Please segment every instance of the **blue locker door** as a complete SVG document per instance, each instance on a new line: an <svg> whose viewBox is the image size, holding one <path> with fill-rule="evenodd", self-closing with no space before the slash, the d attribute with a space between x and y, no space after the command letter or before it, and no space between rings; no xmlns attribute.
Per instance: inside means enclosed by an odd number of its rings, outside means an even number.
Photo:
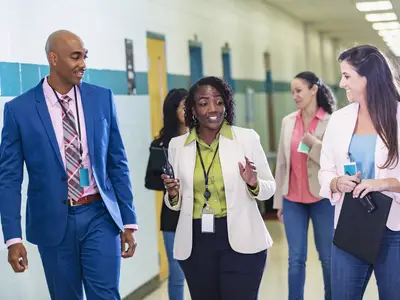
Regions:
<svg viewBox="0 0 400 300"><path fill-rule="evenodd" d="M189 46L190 62L190 81L191 85L195 84L198 80L204 77L203 72L202 50L202 48L198 46Z"/></svg>
<svg viewBox="0 0 400 300"><path fill-rule="evenodd" d="M231 73L231 67L230 52L223 52L222 54L223 72L223 77L226 82L230 85L233 91L235 90L234 84Z"/></svg>

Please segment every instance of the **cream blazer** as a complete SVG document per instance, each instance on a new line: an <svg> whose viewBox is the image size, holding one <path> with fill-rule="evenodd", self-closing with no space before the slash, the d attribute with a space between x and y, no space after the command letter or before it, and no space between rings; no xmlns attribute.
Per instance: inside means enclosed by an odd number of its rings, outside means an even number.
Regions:
<svg viewBox="0 0 400 300"><path fill-rule="evenodd" d="M275 177L277 188L274 198L274 203L273 207L276 209L282 209L283 196L287 196L289 189L290 170L291 152L291 141L296 122L297 111L284 117L282 121L279 145L278 149ZM319 120L316 128L315 135L319 141L311 147L307 160L308 181L311 194L316 197L319 198L320 187L318 179L318 172L320 168L320 154L322 142L321 142L331 115L326 112L323 120Z"/></svg>
<svg viewBox="0 0 400 300"><path fill-rule="evenodd" d="M273 242L260 213L254 196L248 191L247 186L240 175L238 162L245 163L245 155L256 164L258 173L259 193L256 198L260 200L266 200L273 196L276 186L265 154L262 148L258 134L254 130L231 126L233 139L229 139L221 134L219 142L219 153L225 189L227 209L227 222L229 243L234 251L247 254L256 253L271 247ZM167 192L164 199L167 206L173 210L181 210L176 231L174 247L174 259L184 260L190 257L192 249L193 198L193 179L196 156L196 140L184 146L189 133L172 139L169 144L169 160L174 169L175 175L181 182L177 206L171 206Z"/></svg>

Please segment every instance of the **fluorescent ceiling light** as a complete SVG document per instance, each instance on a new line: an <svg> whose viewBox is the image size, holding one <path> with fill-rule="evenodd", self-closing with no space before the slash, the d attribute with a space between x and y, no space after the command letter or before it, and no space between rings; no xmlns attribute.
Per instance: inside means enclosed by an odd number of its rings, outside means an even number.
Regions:
<svg viewBox="0 0 400 300"><path fill-rule="evenodd" d="M400 57L400 48L398 47L389 47L396 57Z"/></svg>
<svg viewBox="0 0 400 300"><path fill-rule="evenodd" d="M398 42L398 38L390 36L388 36L384 38L386 43L392 45L400 45L399 40Z"/></svg>
<svg viewBox="0 0 400 300"><path fill-rule="evenodd" d="M378 34L383 37L386 36L399 36L400 32L400 29L396 29L394 30L386 30L378 31Z"/></svg>
<svg viewBox="0 0 400 300"><path fill-rule="evenodd" d="M387 43L385 44L392 45L400 45L399 41L399 37L397 36L389 35L381 37L383 38L383 40Z"/></svg>
<svg viewBox="0 0 400 300"><path fill-rule="evenodd" d="M400 51L400 44L396 42L395 42L392 40L388 40L384 42L386 43L386 44L389 48L393 49L396 48L398 52L399 49Z"/></svg>
<svg viewBox="0 0 400 300"><path fill-rule="evenodd" d="M396 29L400 29L400 23L398 22L382 22L378 23L373 23L372 25L373 29L378 30L385 30Z"/></svg>
<svg viewBox="0 0 400 300"><path fill-rule="evenodd" d="M391 12L390 13L386 13L370 14L366 14L365 17L367 21L372 22L391 21L397 20L397 17L395 13Z"/></svg>
<svg viewBox="0 0 400 300"><path fill-rule="evenodd" d="M376 11L389 10L393 8L393 7L390 1L372 1L370 2L360 2L356 3L356 6L359 11L364 12Z"/></svg>
<svg viewBox="0 0 400 300"><path fill-rule="evenodd" d="M388 45L388 46L392 51L395 55L395 56L399 57L400 55L400 48L398 44L396 45Z"/></svg>
<svg viewBox="0 0 400 300"><path fill-rule="evenodd" d="M389 45L394 45L399 43L393 38L391 37L383 37L383 39L385 42L385 43Z"/></svg>

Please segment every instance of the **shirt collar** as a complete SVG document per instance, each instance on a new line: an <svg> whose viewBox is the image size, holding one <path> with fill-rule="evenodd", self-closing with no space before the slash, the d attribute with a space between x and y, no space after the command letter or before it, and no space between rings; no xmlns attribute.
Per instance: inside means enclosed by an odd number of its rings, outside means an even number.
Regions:
<svg viewBox="0 0 400 300"><path fill-rule="evenodd" d="M316 113L315 118L318 118L320 120L324 120L325 118L326 113L325 110L321 107L320 106ZM296 116L297 118L301 118L302 114L301 110L298 110Z"/></svg>
<svg viewBox="0 0 400 300"><path fill-rule="evenodd" d="M226 137L230 139L233 139L232 129L230 125L228 124L226 120L225 119L218 134L222 134L225 138ZM185 146L186 146L195 140L199 141L199 139L196 128L193 128L190 132L187 138L186 137Z"/></svg>
<svg viewBox="0 0 400 300"><path fill-rule="evenodd" d="M43 86L44 94L46 98L52 106L56 105L58 101L58 100L54 93L53 88L49 85L47 76L46 76L43 82ZM75 101L75 99L74 88L72 88L67 94L63 95L56 91L57 94L60 99L64 96L66 95Z"/></svg>
<svg viewBox="0 0 400 300"><path fill-rule="evenodd" d="M324 120L325 118L326 113L324 109L321 107L320 107L317 112L316 115L316 117L320 120Z"/></svg>

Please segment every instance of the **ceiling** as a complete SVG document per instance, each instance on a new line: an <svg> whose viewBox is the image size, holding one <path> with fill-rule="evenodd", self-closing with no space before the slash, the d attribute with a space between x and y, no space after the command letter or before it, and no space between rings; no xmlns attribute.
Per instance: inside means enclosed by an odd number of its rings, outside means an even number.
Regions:
<svg viewBox="0 0 400 300"><path fill-rule="evenodd" d="M365 13L357 10L355 3L363 0L272 0L261 0L265 3L287 13L292 16L307 23L312 27L330 37L339 39L341 44L348 46L365 43L373 44L383 50L388 50L387 45L379 35L377 31L372 28L372 24L365 19ZM400 1L394 0L391 1L395 13L400 17Z"/></svg>

